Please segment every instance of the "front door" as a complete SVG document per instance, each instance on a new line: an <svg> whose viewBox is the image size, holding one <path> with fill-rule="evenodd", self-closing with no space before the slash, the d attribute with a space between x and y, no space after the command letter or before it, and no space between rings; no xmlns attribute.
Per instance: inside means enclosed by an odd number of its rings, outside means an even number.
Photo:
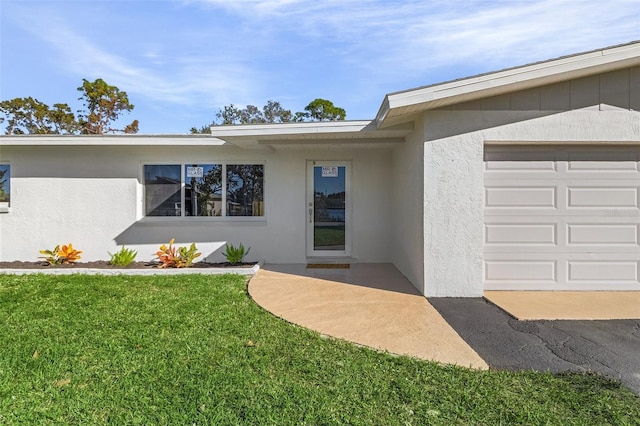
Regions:
<svg viewBox="0 0 640 426"><path fill-rule="evenodd" d="M337 161L309 161L307 165L307 209L306 213L307 231L307 256L314 257L345 257L350 256L351 245L350 236L350 163Z"/></svg>

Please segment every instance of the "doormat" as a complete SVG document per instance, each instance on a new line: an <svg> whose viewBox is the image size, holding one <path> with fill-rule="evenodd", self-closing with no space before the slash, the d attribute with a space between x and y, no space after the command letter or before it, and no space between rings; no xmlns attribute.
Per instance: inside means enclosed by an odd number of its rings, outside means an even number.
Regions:
<svg viewBox="0 0 640 426"><path fill-rule="evenodd" d="M350 264L335 264L315 263L309 263L311 264L307 264L307 269L348 269L350 268Z"/></svg>

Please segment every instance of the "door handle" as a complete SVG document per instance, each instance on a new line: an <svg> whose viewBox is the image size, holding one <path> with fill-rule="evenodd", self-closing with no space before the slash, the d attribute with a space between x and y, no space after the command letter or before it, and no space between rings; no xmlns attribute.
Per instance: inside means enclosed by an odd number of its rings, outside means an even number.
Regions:
<svg viewBox="0 0 640 426"><path fill-rule="evenodd" d="M309 208L309 223L312 223L313 215L313 209L311 208Z"/></svg>

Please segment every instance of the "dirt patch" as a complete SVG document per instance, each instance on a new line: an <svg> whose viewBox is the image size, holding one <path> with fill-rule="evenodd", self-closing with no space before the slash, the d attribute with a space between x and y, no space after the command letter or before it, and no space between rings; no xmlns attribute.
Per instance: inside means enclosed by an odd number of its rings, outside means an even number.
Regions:
<svg viewBox="0 0 640 426"><path fill-rule="evenodd" d="M12 261L10 262L0 262L0 270L3 269L88 269L86 268L100 269L157 269L160 264L156 262L134 262L125 267L112 265L107 261L78 262L73 264L50 265L45 262L34 262ZM252 268L257 262L246 262L239 264L233 265L227 262L218 263L202 262L195 262L190 268L196 269L207 268Z"/></svg>

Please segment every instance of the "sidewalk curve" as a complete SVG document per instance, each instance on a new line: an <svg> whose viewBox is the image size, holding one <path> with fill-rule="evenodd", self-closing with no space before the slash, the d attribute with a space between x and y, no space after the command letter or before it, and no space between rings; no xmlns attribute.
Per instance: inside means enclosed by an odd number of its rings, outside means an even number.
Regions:
<svg viewBox="0 0 640 426"><path fill-rule="evenodd" d="M392 264L354 264L348 269L307 269L304 264L287 265L265 265L249 282L249 294L261 306L275 315L291 322L327 335L392 353L445 363L487 370L487 364L456 332L429 303Z"/></svg>

